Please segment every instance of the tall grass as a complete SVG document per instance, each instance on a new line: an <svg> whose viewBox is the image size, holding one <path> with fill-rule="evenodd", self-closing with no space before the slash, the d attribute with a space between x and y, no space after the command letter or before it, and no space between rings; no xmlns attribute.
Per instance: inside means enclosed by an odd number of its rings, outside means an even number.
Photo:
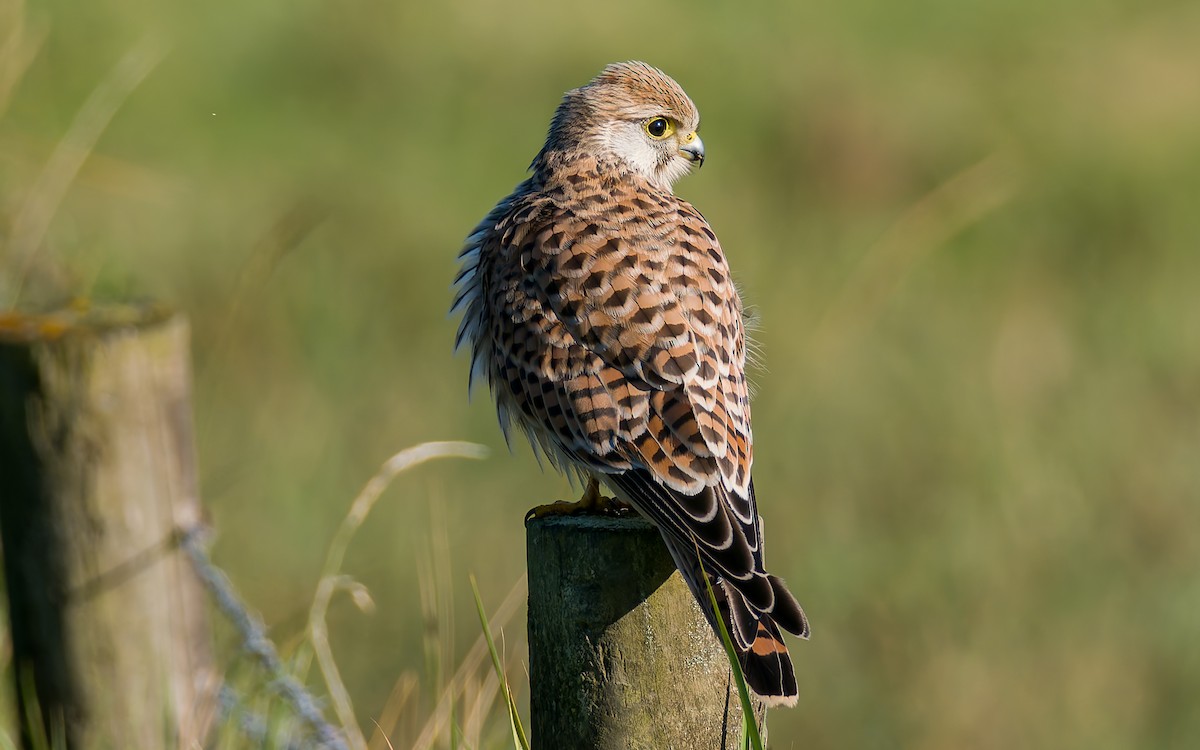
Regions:
<svg viewBox="0 0 1200 750"><path fill-rule="evenodd" d="M508 713L513 740L514 750L529 750L530 744L522 723L516 701L509 686L503 659L494 642L490 626L474 576L471 576L471 584L477 612L498 682L505 709Z"/></svg>
<svg viewBox="0 0 1200 750"><path fill-rule="evenodd" d="M479 681L480 655L486 648L498 676L504 676L505 665L497 653L482 604L475 589L477 610L485 628L479 640L449 680L439 669L432 675L437 701L420 732L404 738L395 731L402 718L420 710L411 699L417 679L408 673L401 675L390 698L379 712L370 714L375 729L369 742L361 727L330 644L327 614L336 592L346 591L361 611L372 612L375 606L365 586L341 570L352 540L390 483L401 473L429 459L455 456L481 458L484 454L480 445L448 442L423 444L396 454L384 464L358 494L330 544L309 613L305 636L291 647L286 671L268 664L269 683L250 681L248 690L237 680L227 680L224 687L229 697L217 747L233 748L263 744L281 747L311 734L321 720L303 732L297 724L306 709L295 705L281 712L274 710L278 704L269 694L281 679L309 680L310 665L315 660L324 690L332 702L339 739L354 750L381 747L410 746L416 750L447 744L450 748L480 747L488 714L492 713L497 690L504 699L500 712L509 715L523 738L507 679ZM499 622L507 622L524 587L519 585L496 613ZM456 711L466 720L464 724L455 719Z"/></svg>

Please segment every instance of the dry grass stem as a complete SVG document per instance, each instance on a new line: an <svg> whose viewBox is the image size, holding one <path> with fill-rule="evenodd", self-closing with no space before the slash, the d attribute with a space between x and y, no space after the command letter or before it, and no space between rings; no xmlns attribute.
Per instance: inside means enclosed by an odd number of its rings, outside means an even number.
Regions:
<svg viewBox="0 0 1200 750"><path fill-rule="evenodd" d="M355 716L352 701L341 677L331 650L325 618L333 594L340 588L351 588L353 581L339 573L348 545L378 499L396 476L414 466L433 459L455 457L482 459L486 454L486 448L477 444L455 441L426 443L401 451L385 462L359 493L331 542L309 615L309 636L317 662L330 693L335 710L349 744L355 750L366 750L367 743Z"/></svg>
<svg viewBox="0 0 1200 750"><path fill-rule="evenodd" d="M25 11L25 3L21 0L8 0L0 4L0 29L8 29L7 33L0 37L0 118L4 115L13 95L29 66L41 48L48 31L48 25L43 23L32 25L26 24Z"/></svg>
<svg viewBox="0 0 1200 750"><path fill-rule="evenodd" d="M472 700L464 701L467 705L463 726L464 739L474 746L479 746L485 721L499 691L499 680L494 671L487 671L481 684L473 685L475 691Z"/></svg>
<svg viewBox="0 0 1200 750"><path fill-rule="evenodd" d="M485 637L482 633L476 640L440 696L437 706L412 746L412 750L429 750L437 739L446 729L449 717L449 704L461 697L467 676L476 673L489 655ZM527 596L527 577L522 575L493 614L489 621L498 628L503 628L517 612Z"/></svg>
<svg viewBox="0 0 1200 750"><path fill-rule="evenodd" d="M418 677L411 672L404 672L397 679L381 714L375 722L376 728L368 742L370 750L382 750L384 744L391 750L392 744L389 737L394 731L410 699L415 693L420 681Z"/></svg>
<svg viewBox="0 0 1200 750"><path fill-rule="evenodd" d="M167 46L158 35L148 35L131 48L86 100L29 191L14 220L9 251L9 260L15 270L15 286L12 303L15 307L39 248L42 244L51 221L71 184L102 134L127 98L150 74L166 54Z"/></svg>

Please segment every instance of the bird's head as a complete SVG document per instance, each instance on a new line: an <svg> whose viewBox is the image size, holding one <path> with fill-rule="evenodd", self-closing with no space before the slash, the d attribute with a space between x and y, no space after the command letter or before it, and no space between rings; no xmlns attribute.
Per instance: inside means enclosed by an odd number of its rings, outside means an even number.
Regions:
<svg viewBox="0 0 1200 750"><path fill-rule="evenodd" d="M626 62L609 65L587 85L567 92L555 115L540 159L552 154L573 155L586 153L607 161L616 161L668 192L673 182L690 171L692 166L702 166L705 154L703 144L698 134L699 112L679 84L660 70L641 62Z"/></svg>

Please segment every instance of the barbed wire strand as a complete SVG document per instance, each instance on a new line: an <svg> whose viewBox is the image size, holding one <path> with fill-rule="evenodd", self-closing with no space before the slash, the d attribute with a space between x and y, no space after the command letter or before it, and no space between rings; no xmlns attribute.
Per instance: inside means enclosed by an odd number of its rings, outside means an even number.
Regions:
<svg viewBox="0 0 1200 750"><path fill-rule="evenodd" d="M246 608L226 575L212 563L205 546L206 531L201 526L180 531L179 544L191 560L193 568L221 611L241 636L243 648L257 660L272 678L269 684L288 702L299 717L313 730L322 746L336 750L350 750L340 731L326 720L316 700L300 682L287 671L272 642L266 634L266 628L260 619Z"/></svg>

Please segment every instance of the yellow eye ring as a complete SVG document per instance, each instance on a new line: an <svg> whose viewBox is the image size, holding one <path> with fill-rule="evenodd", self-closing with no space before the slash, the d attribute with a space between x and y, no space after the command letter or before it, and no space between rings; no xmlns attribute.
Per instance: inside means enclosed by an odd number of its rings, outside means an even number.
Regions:
<svg viewBox="0 0 1200 750"><path fill-rule="evenodd" d="M656 117L649 120L644 124L644 128L647 134L652 138L656 140L662 140L669 136L675 132L675 126L669 119L662 117Z"/></svg>

